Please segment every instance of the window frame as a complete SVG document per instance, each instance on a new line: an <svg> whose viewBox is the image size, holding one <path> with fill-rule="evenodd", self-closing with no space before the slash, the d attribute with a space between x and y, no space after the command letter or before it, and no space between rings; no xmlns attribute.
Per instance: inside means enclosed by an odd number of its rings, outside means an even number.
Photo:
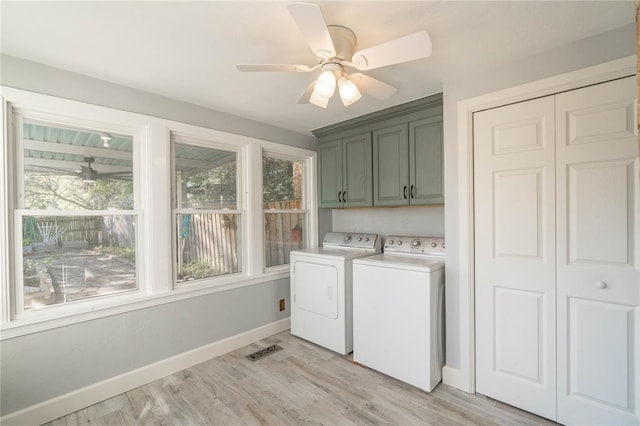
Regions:
<svg viewBox="0 0 640 426"><path fill-rule="evenodd" d="M119 300L135 299L138 294L147 293L145 274L145 268L141 267L144 262L144 228L143 211L141 207L140 158L140 144L144 128L138 125L117 123L100 119L92 114L71 116L58 113L52 113L25 106L12 104L8 110L5 119L10 123L11 135L6 140L12 149L14 170L8 177L8 184L12 189L12 198L8 200L12 214L9 214L9 238L13 243L12 262L7 266L10 271L10 278L13 282L9 289L8 314L9 321L31 323L46 320L53 317L90 311L113 304ZM18 236L22 235L22 218L30 216L106 216L104 215L131 216L135 217L136 269L136 288L131 290L47 306L33 310L24 308L24 295L22 243ZM24 138L23 131L25 122L103 133L125 134L132 136L132 170L134 201L134 209L102 210L27 209L24 204L25 187L24 182Z"/></svg>
<svg viewBox="0 0 640 426"><path fill-rule="evenodd" d="M302 213L305 215L304 240L304 248L312 247L309 244L310 215L308 190L309 182L308 170L309 166L307 159L301 156L280 150L269 149L263 148L262 153L262 157L267 156L275 159L302 162L302 180L301 184L302 196L302 209L264 209L264 199L262 209L262 217L264 222L266 213L272 214L283 213L287 214L296 213ZM289 270L290 264L288 263L270 266L266 266L266 251L263 250L264 272L274 271L273 272ZM264 177L264 172L261 167L261 173L263 179ZM263 229L266 227L263 224Z"/></svg>
<svg viewBox="0 0 640 426"><path fill-rule="evenodd" d="M217 142L213 139L197 137L178 131L170 130L171 170L171 191L172 269L172 290L188 288L203 288L225 284L229 281L222 278L230 278L246 276L244 265L246 261L244 233L246 219L243 186L244 176L243 147ZM189 282L177 282L177 223L176 218L178 214L236 214L240 215L241 234L239 240L241 251L240 261L241 269L238 273L227 274L199 279ZM175 147L176 143L202 148L217 149L235 153L236 157L236 209L232 210L218 209L208 209L186 208L180 207L177 198L177 191Z"/></svg>
<svg viewBox="0 0 640 426"><path fill-rule="evenodd" d="M317 246L316 163L316 151L228 132L111 108L8 87L0 85L0 98L3 114L0 126L4 144L0 148L0 168L5 170L0 177L0 341L37 332L187 299L288 278L290 273L287 267L264 269L263 247L263 236L262 149L304 160L307 177L304 190L307 201L308 215L307 247ZM126 212L139 214L136 224L138 288L135 292L126 292L65 304L54 305L49 309L39 309L38 315L16 318L13 312L15 305L15 256L23 256L20 237L20 250L16 252L17 240L14 235L16 200L15 176L18 170L15 159L22 154L15 145L13 115L15 111L28 113L29 118L38 116L53 124L56 116L62 125L91 129L104 129L120 134L138 134L140 140L134 143L134 161L136 208ZM220 148L229 147L238 152L237 160L245 166L238 176L238 209L243 212L242 229L243 264L241 274L219 276L201 283L173 288L173 221L173 206L171 198L172 173L171 132L206 141L214 141ZM156 232L165 228L169 232ZM54 211L44 210L49 215Z"/></svg>

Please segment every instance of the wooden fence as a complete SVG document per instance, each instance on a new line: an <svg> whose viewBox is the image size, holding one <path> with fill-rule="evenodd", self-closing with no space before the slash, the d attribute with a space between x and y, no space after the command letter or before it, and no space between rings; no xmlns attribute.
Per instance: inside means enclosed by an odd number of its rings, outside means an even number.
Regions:
<svg viewBox="0 0 640 426"><path fill-rule="evenodd" d="M111 216L55 216L45 217L41 216L25 219L25 231L33 240L38 241L42 238L40 234L38 225L53 225L62 231L57 240L63 244L67 242L84 241L91 245L103 244L129 248L135 248L135 217L127 215L115 215ZM30 224L29 219L33 219Z"/></svg>
<svg viewBox="0 0 640 426"><path fill-rule="evenodd" d="M265 267L280 265L290 263L290 251L300 249L304 247L305 223L305 213L265 213ZM275 202L265 203L265 209L290 210L301 207L300 201L283 201Z"/></svg>
<svg viewBox="0 0 640 426"><path fill-rule="evenodd" d="M214 271L216 275L235 273L242 270L241 255L239 248L241 231L239 222L240 216L236 214L180 214L177 218L178 246L178 264L181 266L197 260L207 263ZM131 248L135 248L135 217L126 215L114 215L112 216L65 216L35 217L33 225L38 240L38 231L37 224L53 224L64 231L57 240L62 243L74 241L85 241L90 245L100 244ZM300 201L265 202L265 232L264 237L265 267L289 264L290 252L304 247L305 229L306 220L305 213L269 213L268 209L281 210L291 210L300 207Z"/></svg>
<svg viewBox="0 0 640 426"><path fill-rule="evenodd" d="M235 214L181 214L177 216L178 237L178 262L179 268L197 260L205 262L215 271L215 275L220 275L238 272L242 269L238 255L238 223L239 215Z"/></svg>
<svg viewBox="0 0 640 426"><path fill-rule="evenodd" d="M214 270L216 275L233 273L242 271L241 260L241 251L237 249L240 243L239 215L233 214L181 214L177 216L178 248L178 260L179 268L197 260L205 262ZM305 213L267 213L265 215L265 267L289 263L290 252L304 247L305 219ZM300 207L300 201L265 202L265 209L287 210Z"/></svg>

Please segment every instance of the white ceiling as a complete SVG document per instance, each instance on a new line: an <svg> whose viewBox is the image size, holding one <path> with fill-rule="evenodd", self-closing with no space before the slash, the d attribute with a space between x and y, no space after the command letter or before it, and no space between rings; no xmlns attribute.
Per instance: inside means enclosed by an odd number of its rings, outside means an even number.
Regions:
<svg viewBox="0 0 640 426"><path fill-rule="evenodd" d="M307 134L311 130L441 91L443 76L455 75L512 61L633 23L635 16L634 1L500 1L426 1L408 2L352 1L320 2L327 23L347 26L357 34L360 49L424 29L430 33L434 51L430 58L369 71L369 75L397 87L398 93L384 101L365 96L351 107L344 107L336 94L326 110L310 105L297 105L297 100L317 73L240 73L234 66L241 63L284 63L313 65L319 61L302 38L284 2L269 1L77 2L14 2L1 1L1 52L11 55L196 104Z"/></svg>

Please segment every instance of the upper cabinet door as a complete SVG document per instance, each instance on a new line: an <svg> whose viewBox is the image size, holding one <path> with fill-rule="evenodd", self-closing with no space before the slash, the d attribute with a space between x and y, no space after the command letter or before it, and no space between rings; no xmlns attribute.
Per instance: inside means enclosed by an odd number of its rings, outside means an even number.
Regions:
<svg viewBox="0 0 640 426"><path fill-rule="evenodd" d="M374 206L396 206L409 204L409 184L408 155L409 151L408 136L408 124L401 124L374 131L373 136L373 146Z"/></svg>
<svg viewBox="0 0 640 426"><path fill-rule="evenodd" d="M372 206L372 152L371 133L367 132L360 135L344 138L342 143L343 161L343 192L342 197L345 207L361 207Z"/></svg>
<svg viewBox="0 0 640 426"><path fill-rule="evenodd" d="M343 169L342 162L342 139L319 144L318 149L318 206L321 208L337 208L342 207L341 201L342 183L343 178L342 173Z"/></svg>
<svg viewBox="0 0 640 426"><path fill-rule="evenodd" d="M410 205L440 204L444 203L443 186L443 135L442 116L414 121L409 123L409 137Z"/></svg>

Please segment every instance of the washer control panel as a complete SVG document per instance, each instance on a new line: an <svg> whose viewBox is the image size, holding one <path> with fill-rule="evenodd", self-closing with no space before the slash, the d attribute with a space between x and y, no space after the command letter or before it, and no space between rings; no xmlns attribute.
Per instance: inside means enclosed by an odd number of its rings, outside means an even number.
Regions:
<svg viewBox="0 0 640 426"><path fill-rule="evenodd" d="M446 252L446 246L444 238L433 237L403 236L388 236L384 243L384 252L389 253L407 253L436 256L444 256Z"/></svg>
<svg viewBox="0 0 640 426"><path fill-rule="evenodd" d="M328 232L330 233L325 234L323 241L323 246L328 247L354 248L363 249L375 249L379 250L381 243L381 238L378 234L358 233Z"/></svg>

